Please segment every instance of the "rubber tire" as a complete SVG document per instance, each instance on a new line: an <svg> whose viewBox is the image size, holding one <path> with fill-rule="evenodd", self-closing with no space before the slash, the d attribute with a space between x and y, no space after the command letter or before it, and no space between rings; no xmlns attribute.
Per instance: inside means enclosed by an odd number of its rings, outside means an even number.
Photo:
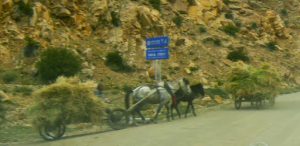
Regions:
<svg viewBox="0 0 300 146"><path fill-rule="evenodd" d="M238 111L241 107L242 105L242 103L241 99L236 99L235 102L235 107Z"/></svg>
<svg viewBox="0 0 300 146"><path fill-rule="evenodd" d="M42 138L48 141L56 140L61 138L64 134L66 130L66 125L62 123L58 125L58 127L43 126L39 128L39 133ZM50 130L50 129L54 129L54 131L51 131ZM53 132L57 133L55 134L53 134Z"/></svg>
<svg viewBox="0 0 300 146"><path fill-rule="evenodd" d="M129 123L129 117L127 111L123 109L119 108L115 109L114 109L108 112L108 123L111 128L115 130L118 130L123 129L128 127Z"/></svg>

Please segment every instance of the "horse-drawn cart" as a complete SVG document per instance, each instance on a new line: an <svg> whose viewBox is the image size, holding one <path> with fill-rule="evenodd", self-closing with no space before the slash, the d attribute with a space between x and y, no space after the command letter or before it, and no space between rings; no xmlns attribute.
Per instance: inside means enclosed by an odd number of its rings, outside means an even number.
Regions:
<svg viewBox="0 0 300 146"><path fill-rule="evenodd" d="M153 93L148 93L150 94L138 102L136 103L126 110L121 108L107 109L106 110L106 115L104 119L101 120L106 122L103 123L107 123L112 129L117 130L123 129L128 127L129 125L129 117L136 108L137 107L144 101L152 95ZM45 124L39 127L39 133L42 138L46 140L54 140L58 139L62 137L66 131L66 126L67 124L62 121L66 121L65 120L61 120L57 122L59 123L51 124Z"/></svg>
<svg viewBox="0 0 300 146"><path fill-rule="evenodd" d="M260 109L264 103L265 105L267 101L271 107L272 106L275 104L275 96L269 96L257 95L255 96L250 96L236 97L234 101L235 108L238 110L241 108L242 104L242 102L250 102L252 107L255 107L256 109Z"/></svg>

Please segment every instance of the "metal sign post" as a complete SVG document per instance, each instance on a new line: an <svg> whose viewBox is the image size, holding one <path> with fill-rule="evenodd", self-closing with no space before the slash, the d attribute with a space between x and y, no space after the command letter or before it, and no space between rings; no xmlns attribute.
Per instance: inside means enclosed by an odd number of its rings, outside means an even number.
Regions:
<svg viewBox="0 0 300 146"><path fill-rule="evenodd" d="M149 60L155 60L153 61L153 65L155 72L155 80L159 82L162 80L161 69L161 60L165 59L169 59L169 49L167 48L169 44L169 38L167 37L158 37L154 38L150 38L146 40L146 47L148 48L146 52L146 59Z"/></svg>

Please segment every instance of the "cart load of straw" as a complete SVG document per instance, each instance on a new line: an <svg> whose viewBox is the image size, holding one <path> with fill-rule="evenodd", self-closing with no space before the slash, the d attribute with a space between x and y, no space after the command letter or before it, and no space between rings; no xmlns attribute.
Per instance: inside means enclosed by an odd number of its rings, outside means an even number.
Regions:
<svg viewBox="0 0 300 146"><path fill-rule="evenodd" d="M54 125L64 123L64 124L86 122L99 123L104 113L104 105L93 93L96 85L93 81L86 82L82 82L77 78L68 78L60 77L55 83L40 89L33 94L35 98L35 105L31 108L30 112L33 119L33 125L38 128L38 127L46 125Z"/></svg>
<svg viewBox="0 0 300 146"><path fill-rule="evenodd" d="M280 79L277 72L266 65L261 68L255 68L251 66L241 63L234 67L229 74L227 81L225 84L225 88L228 92L232 94L234 98L239 97L253 97L262 96L267 98L274 97L278 94L278 90L280 83Z"/></svg>

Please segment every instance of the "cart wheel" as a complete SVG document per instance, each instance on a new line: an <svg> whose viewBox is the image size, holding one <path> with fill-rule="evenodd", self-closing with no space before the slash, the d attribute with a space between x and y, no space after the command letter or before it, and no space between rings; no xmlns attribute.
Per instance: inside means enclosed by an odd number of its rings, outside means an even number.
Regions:
<svg viewBox="0 0 300 146"><path fill-rule="evenodd" d="M110 127L116 130L118 130L123 129L127 127L129 123L129 117L126 110L118 108L119 109L114 109L109 112L108 115L108 123Z"/></svg>
<svg viewBox="0 0 300 146"><path fill-rule="evenodd" d="M41 126L39 129L39 133L40 135L43 139L51 141L52 140L56 140L60 138L64 135L66 129L66 125L62 123L58 124L60 125L51 126L49 125Z"/></svg>
<svg viewBox="0 0 300 146"><path fill-rule="evenodd" d="M275 97L271 97L270 96L269 101L270 106L274 106L275 104Z"/></svg>
<svg viewBox="0 0 300 146"><path fill-rule="evenodd" d="M240 98L236 99L235 100L235 108L238 110L241 108L242 102Z"/></svg>
<svg viewBox="0 0 300 146"><path fill-rule="evenodd" d="M262 100L259 98L257 98L256 103L256 109L260 109L262 105Z"/></svg>

